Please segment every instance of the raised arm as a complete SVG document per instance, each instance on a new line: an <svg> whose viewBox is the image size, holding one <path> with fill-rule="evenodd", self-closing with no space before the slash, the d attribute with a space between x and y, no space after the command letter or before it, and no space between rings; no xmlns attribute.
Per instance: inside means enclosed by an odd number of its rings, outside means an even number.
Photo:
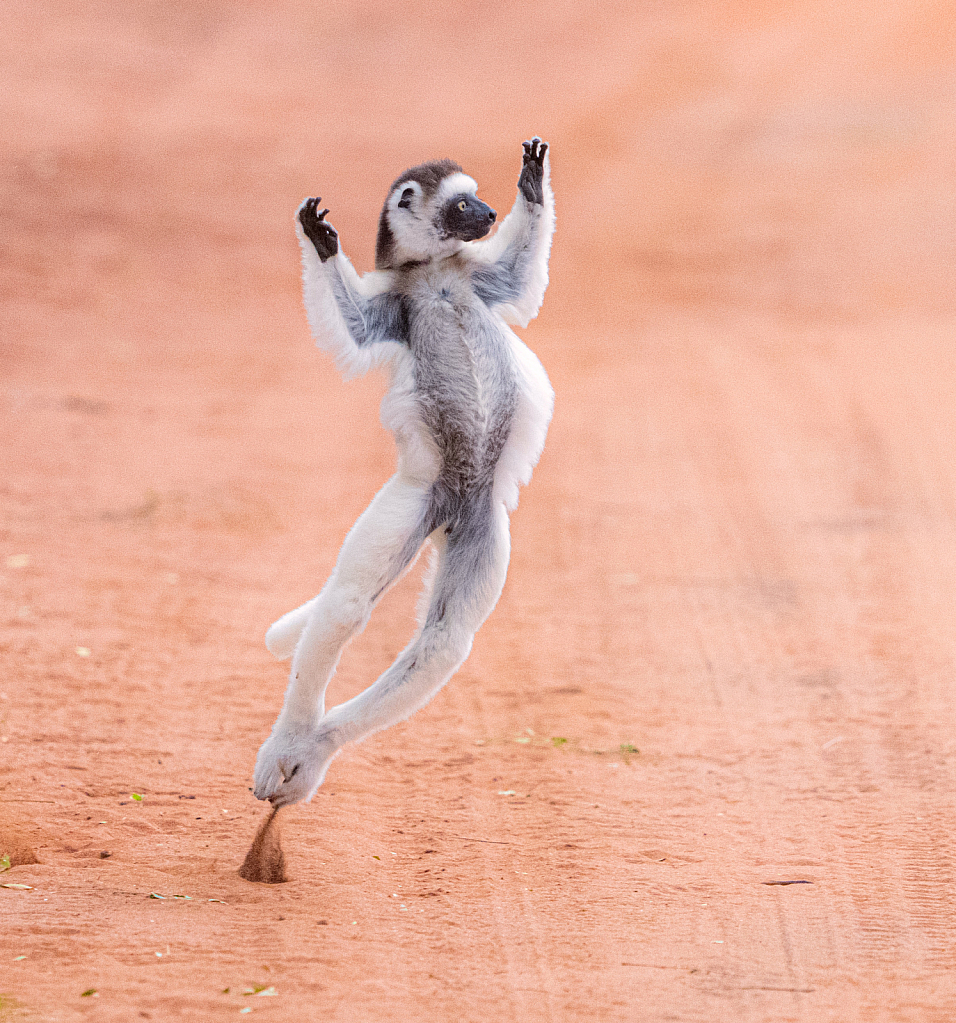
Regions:
<svg viewBox="0 0 956 1023"><path fill-rule="evenodd" d="M536 137L523 144L523 161L515 204L492 238L468 246L468 253L478 265L472 279L476 294L510 323L525 326L538 313L548 281L548 260L555 221L553 193L550 184L548 145Z"/></svg>
<svg viewBox="0 0 956 1023"><path fill-rule="evenodd" d="M339 248L337 231L324 219L329 210L318 211L320 198L308 198L299 207L296 218L296 230L302 251L304 303L312 332L318 346L333 355L338 367L346 378L358 376L387 360L394 352L394 344L404 344L407 337L407 313L401 298L389 292L391 274L386 271L374 271L361 278Z"/></svg>

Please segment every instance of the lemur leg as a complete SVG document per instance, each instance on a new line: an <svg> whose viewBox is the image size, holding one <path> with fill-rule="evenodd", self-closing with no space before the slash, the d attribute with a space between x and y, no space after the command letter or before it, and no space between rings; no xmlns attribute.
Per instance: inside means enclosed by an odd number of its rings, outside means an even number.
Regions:
<svg viewBox="0 0 956 1023"><path fill-rule="evenodd" d="M373 585L380 585L382 593L409 568L417 555L417 549L408 562L403 564L405 552L400 549L406 542L411 543L414 535L421 534L419 549L424 538L423 513L428 492L395 477L386 484L347 535L333 574L320 594L279 618L266 632L265 643L270 652L280 660L292 656L306 626L318 605L335 599L335 583L361 572L365 575L381 575ZM383 562L362 568L357 564L366 554L368 558L383 557ZM398 570L393 576L395 564L387 549L390 545L398 547Z"/></svg>
<svg viewBox="0 0 956 1023"><path fill-rule="evenodd" d="M345 743L359 740L403 720L425 705L444 685L469 655L475 633L496 605L505 580L510 553L509 522L504 504L488 502L468 515L448 537L441 528L432 537L439 553L438 569L425 619L417 636L392 665L373 685L352 699L331 709L308 734L297 732L266 772L257 764L255 794L260 799L269 798L278 807L310 798L321 784L331 760Z"/></svg>
<svg viewBox="0 0 956 1023"><path fill-rule="evenodd" d="M377 600L413 563L427 535L428 491L395 476L382 488L346 537L333 572L320 594L278 621L266 634L270 648L294 649L290 681L276 729L313 727L324 713L324 693L346 643L365 626Z"/></svg>

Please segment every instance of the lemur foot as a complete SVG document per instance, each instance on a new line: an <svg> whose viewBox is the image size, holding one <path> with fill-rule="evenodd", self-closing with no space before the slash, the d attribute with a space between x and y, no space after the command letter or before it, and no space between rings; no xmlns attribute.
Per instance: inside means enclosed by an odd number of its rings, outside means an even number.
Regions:
<svg viewBox="0 0 956 1023"><path fill-rule="evenodd" d="M316 211L321 198L306 198L300 206L297 213L298 219L304 232L315 248L322 263L338 253L338 235L333 226L325 221L325 217L329 210Z"/></svg>
<svg viewBox="0 0 956 1023"><path fill-rule="evenodd" d="M518 187L524 197L528 202L543 205L544 159L549 147L547 143L536 136L532 140L523 142L523 164L521 173L519 178Z"/></svg>
<svg viewBox="0 0 956 1023"><path fill-rule="evenodd" d="M321 784L337 749L329 729L321 726L297 729L281 727L277 724L272 733L259 750L254 773L254 795L261 800L270 800L276 808L311 799Z"/></svg>

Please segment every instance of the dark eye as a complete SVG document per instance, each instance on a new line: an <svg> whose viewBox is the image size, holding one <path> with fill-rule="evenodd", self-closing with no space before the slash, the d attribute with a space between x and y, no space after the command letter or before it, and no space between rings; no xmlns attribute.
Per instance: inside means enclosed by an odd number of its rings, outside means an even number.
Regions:
<svg viewBox="0 0 956 1023"><path fill-rule="evenodd" d="M410 188L406 188L403 192L400 200L397 204L399 208L409 208L411 204L411 200L414 195L414 189Z"/></svg>
<svg viewBox="0 0 956 1023"><path fill-rule="evenodd" d="M457 207L459 210L464 212L467 208L467 203L464 199L458 202Z"/></svg>

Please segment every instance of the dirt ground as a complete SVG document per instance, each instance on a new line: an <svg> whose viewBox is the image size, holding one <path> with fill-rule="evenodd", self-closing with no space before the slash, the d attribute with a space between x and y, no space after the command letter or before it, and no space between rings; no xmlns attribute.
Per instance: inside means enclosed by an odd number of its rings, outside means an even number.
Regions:
<svg viewBox="0 0 956 1023"><path fill-rule="evenodd" d="M0 12L0 656L0 851L12 859L0 889L0 1021L219 1020L250 1012L275 1021L815 1023L950 1023L955 1018L956 544L956 88L953 4L735 0L518 4L170 0L9 3ZM289 884L251 885L236 873L265 809L249 792L255 754L281 702L286 670L262 646L266 626L321 587L347 529L392 469L393 445L377 421L380 377L345 384L308 339L291 217L303 195L321 194L357 267L370 268L378 208L394 175L422 158L457 158L502 213L513 200L522 140L536 131L551 142L558 215L550 292L524 337L546 364L558 396L547 450L515 516L509 585L462 672L422 713L340 756L314 802L284 813ZM345 657L331 695L342 699L370 683L412 634L416 577L391 594Z"/></svg>

